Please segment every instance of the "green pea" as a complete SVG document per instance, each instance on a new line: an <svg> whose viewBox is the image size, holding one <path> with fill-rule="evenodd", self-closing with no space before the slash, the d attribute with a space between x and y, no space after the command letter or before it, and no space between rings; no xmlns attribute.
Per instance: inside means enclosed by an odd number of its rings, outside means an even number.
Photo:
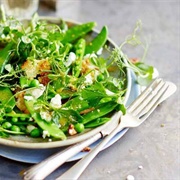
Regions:
<svg viewBox="0 0 180 180"><path fill-rule="evenodd" d="M10 129L12 125L10 122L4 122L2 125L3 128L6 129Z"/></svg>
<svg viewBox="0 0 180 180"><path fill-rule="evenodd" d="M21 122L22 121L25 121L27 119L24 117L20 117Z"/></svg>
<svg viewBox="0 0 180 180"><path fill-rule="evenodd" d="M104 75L100 74L97 76L97 81L99 81L99 82L104 80Z"/></svg>
<svg viewBox="0 0 180 180"><path fill-rule="evenodd" d="M20 84L21 88L24 88L29 87L29 79L28 79L25 77L20 77Z"/></svg>
<svg viewBox="0 0 180 180"><path fill-rule="evenodd" d="M80 133L84 131L84 125L81 123L77 123L77 125L76 123L74 127L77 132Z"/></svg>
<svg viewBox="0 0 180 180"><path fill-rule="evenodd" d="M32 79L29 86L32 87L38 87L40 83L39 82L37 79L33 79L33 81Z"/></svg>
<svg viewBox="0 0 180 180"><path fill-rule="evenodd" d="M85 40L81 38L81 40L80 38L75 46L76 50L75 49L76 55L76 60L72 69L72 72L73 76L78 77L80 74L82 67L82 62L84 54L85 48L85 42L86 42Z"/></svg>
<svg viewBox="0 0 180 180"><path fill-rule="evenodd" d="M41 132L40 129L36 128L35 128L30 132L30 136L33 137L40 137L41 136Z"/></svg>
<svg viewBox="0 0 180 180"><path fill-rule="evenodd" d="M18 122L18 118L16 117L12 117L11 121L14 123Z"/></svg>
<svg viewBox="0 0 180 180"><path fill-rule="evenodd" d="M12 125L11 128L12 131L16 132L20 132L21 131L20 127L16 126L17 125Z"/></svg>

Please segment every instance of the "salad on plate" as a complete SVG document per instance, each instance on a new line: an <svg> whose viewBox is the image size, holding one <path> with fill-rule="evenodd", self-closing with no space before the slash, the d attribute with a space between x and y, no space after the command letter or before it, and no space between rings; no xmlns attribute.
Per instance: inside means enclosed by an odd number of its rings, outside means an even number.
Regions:
<svg viewBox="0 0 180 180"><path fill-rule="evenodd" d="M122 43L120 47L108 47L107 43L108 39L108 29L105 25L94 37L90 36L97 23L90 22L79 24L75 24L59 19L59 23L53 23L41 18L35 13L31 20L19 20L12 17L6 16L1 6L0 33L0 137L7 138L10 136L22 135L36 138L40 137L48 141L59 140L65 140L70 136L85 132L88 129L95 128L111 120L111 115L116 111L121 111L126 114L126 108L123 102L127 89L127 79L126 68L131 68L137 75L137 81L140 83L147 83L152 80L153 68L140 61L133 62L123 53L122 48L127 44L136 45L141 44L136 33L140 26L140 21L137 22L136 27L132 34Z"/></svg>

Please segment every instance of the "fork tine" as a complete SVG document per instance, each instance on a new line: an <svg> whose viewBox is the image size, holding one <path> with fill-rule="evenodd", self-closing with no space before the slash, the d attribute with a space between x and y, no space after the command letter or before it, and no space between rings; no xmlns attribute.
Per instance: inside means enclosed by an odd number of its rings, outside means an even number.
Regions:
<svg viewBox="0 0 180 180"><path fill-rule="evenodd" d="M138 107L137 107L130 113L134 116L138 116L138 114L140 114L145 107L148 106L148 105L151 101L153 97L155 97L159 90L163 87L164 83L163 81L160 81L157 85L151 88L151 90L147 96L145 97L144 98L141 103L139 103Z"/></svg>
<svg viewBox="0 0 180 180"><path fill-rule="evenodd" d="M166 91L169 87L169 85L167 85L167 86L164 91L163 91L159 97L159 98L156 99L156 102L154 99L154 103L151 107L150 105L148 112L145 112L147 113L142 116L141 117L142 122L148 118L149 116L159 104L159 99L161 99L161 98ZM160 95L160 92L159 93Z"/></svg>
<svg viewBox="0 0 180 180"><path fill-rule="evenodd" d="M133 111L139 107L139 106L149 94L150 92L151 94L152 90L162 82L162 79L158 78L160 79L156 79L153 81L152 82L139 96L127 109L128 113L132 113Z"/></svg>
<svg viewBox="0 0 180 180"><path fill-rule="evenodd" d="M168 84L164 82L163 84L157 93L145 107L143 110L142 108L142 112L141 110L137 115L139 117L141 117L145 114L152 108L155 106L155 108L158 104L159 100L163 95L165 93L169 86Z"/></svg>

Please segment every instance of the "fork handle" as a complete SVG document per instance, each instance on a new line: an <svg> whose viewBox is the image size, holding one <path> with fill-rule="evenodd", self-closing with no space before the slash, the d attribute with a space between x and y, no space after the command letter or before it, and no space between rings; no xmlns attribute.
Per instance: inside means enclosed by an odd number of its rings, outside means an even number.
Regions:
<svg viewBox="0 0 180 180"><path fill-rule="evenodd" d="M123 129L123 127L119 125L108 135L97 145L99 146L97 146L89 153L80 160L73 166L67 171L55 180L62 180L66 179L77 180L82 173L90 163L95 157L102 149L117 133Z"/></svg>
<svg viewBox="0 0 180 180"><path fill-rule="evenodd" d="M40 163L31 167L31 168L24 172L23 180L39 179L43 179L46 177L61 165L66 162L69 158L73 157L74 155L78 153L86 147L95 142L102 137L101 133L97 133L97 134L86 140L82 142L76 144L72 146L70 146L62 151L51 156Z"/></svg>

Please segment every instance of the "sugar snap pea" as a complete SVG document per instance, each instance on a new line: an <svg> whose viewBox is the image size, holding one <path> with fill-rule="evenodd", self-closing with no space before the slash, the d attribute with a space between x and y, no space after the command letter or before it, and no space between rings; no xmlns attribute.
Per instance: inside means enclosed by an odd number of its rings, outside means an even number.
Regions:
<svg viewBox="0 0 180 180"><path fill-rule="evenodd" d="M83 40L82 38L80 39L79 40L75 46L76 50L75 49L76 58L72 71L73 76L78 77L80 74L82 66L82 61L84 54L85 50L85 46L86 42L84 38Z"/></svg>
<svg viewBox="0 0 180 180"><path fill-rule="evenodd" d="M34 107L34 100L30 100L30 101L25 100L25 103L32 117L39 126L42 129L48 132L48 134L55 138L62 139L62 140L66 139L66 137L62 130L60 129L59 128L57 125L52 122L47 122L42 119L39 113L35 111L33 105Z"/></svg>
<svg viewBox="0 0 180 180"><path fill-rule="evenodd" d="M10 112L11 113L6 113L5 115L6 117L10 117L23 118L30 118L31 117L30 114L24 114L20 113Z"/></svg>
<svg viewBox="0 0 180 180"><path fill-rule="evenodd" d="M85 123L85 128L93 128L101 125L104 124L110 120L112 118L105 117L101 117L99 118L98 118L86 124Z"/></svg>
<svg viewBox="0 0 180 180"><path fill-rule="evenodd" d="M79 25L74 26L67 30L64 37L62 41L63 44L65 44L69 42L71 42L79 38L80 37L81 37L91 31L96 25L96 23L94 22L90 22L86 23Z"/></svg>
<svg viewBox="0 0 180 180"><path fill-rule="evenodd" d="M7 111L11 111L14 107L16 103L15 99L10 89L11 88L5 87L0 87L0 101L5 107Z"/></svg>
<svg viewBox="0 0 180 180"><path fill-rule="evenodd" d="M110 102L109 102L101 104L97 107L96 108L96 109L84 115L83 118L82 123L84 124L89 123L89 122L105 115L111 112L116 108L117 105L118 104L113 101L112 101Z"/></svg>
<svg viewBox="0 0 180 180"><path fill-rule="evenodd" d="M87 45L85 50L85 54L90 54L94 52L95 54L102 46L103 48L103 46L107 40L108 34L108 30L106 26L104 26L99 34Z"/></svg>
<svg viewBox="0 0 180 180"><path fill-rule="evenodd" d="M9 61L11 57L13 44L12 42L8 44L7 44L5 48L0 51L0 73L3 73L5 66Z"/></svg>

